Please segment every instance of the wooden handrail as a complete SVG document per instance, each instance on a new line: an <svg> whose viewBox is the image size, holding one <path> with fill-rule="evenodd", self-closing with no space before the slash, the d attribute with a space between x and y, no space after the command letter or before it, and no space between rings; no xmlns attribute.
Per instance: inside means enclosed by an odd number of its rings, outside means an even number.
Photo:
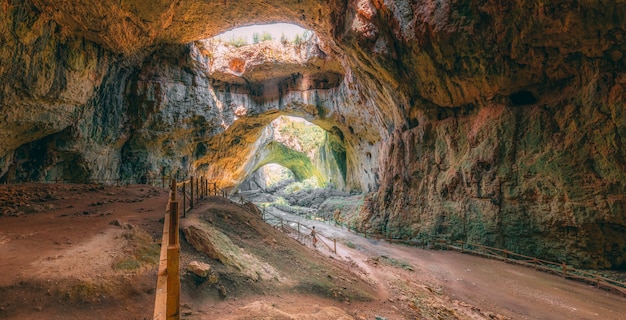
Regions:
<svg viewBox="0 0 626 320"><path fill-rule="evenodd" d="M325 245L328 249L330 251L336 254L336 239L331 239L325 236L318 231L316 229L316 237L317 235L319 241ZM299 227L303 227L303 228L311 230L309 227L297 221L287 220L277 216L271 213L267 212L264 211L263 216L264 214L263 219L266 220L265 215L268 215L273 217L281 221L281 223L297 223ZM328 241L332 241L334 245L334 248L331 248L330 245L323 241L323 238L327 239ZM295 231L298 233L298 237L300 237L303 233L300 232L300 228L297 228L299 229ZM284 227L280 229L284 232L285 232L285 228ZM308 234L304 233L305 237Z"/></svg>
<svg viewBox="0 0 626 320"><path fill-rule="evenodd" d="M180 253L179 234L179 205L176 200L177 186L175 179L172 179L170 194L166 209L159 264L159 268L155 296L155 303L153 315L153 320L176 320L180 319L180 278L179 267L180 261L179 257Z"/></svg>
<svg viewBox="0 0 626 320"><path fill-rule="evenodd" d="M462 241L454 241L460 245L460 247L448 244L448 248L466 253L471 253L504 261L510 263L518 264L536 268L537 269L548 272L567 278L594 284L598 287L619 293L626 296L626 283L604 277L582 270L577 269L564 263L559 263L512 252L508 250L479 244L472 244ZM482 249L483 251L476 250L468 247L476 247Z"/></svg>

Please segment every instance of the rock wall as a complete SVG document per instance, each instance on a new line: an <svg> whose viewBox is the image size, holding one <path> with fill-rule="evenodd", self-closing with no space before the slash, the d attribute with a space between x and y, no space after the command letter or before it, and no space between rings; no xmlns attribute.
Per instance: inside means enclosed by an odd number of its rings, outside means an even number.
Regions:
<svg viewBox="0 0 626 320"><path fill-rule="evenodd" d="M436 6L423 2L396 1L378 4L378 16L370 16L370 33L349 32L370 48L373 55L381 51L380 67L400 82L392 83L408 93L409 105L404 108L406 122L397 122L387 143L381 150L381 182L373 207L361 213L363 229L368 224L390 236L424 238L443 237L492 245L531 255L594 268L623 268L626 264L626 242L623 235L626 230L624 170L625 93L624 30L619 17L626 13L623 0L607 6L598 4L507 2L439 1ZM406 70L388 65L387 59L399 59ZM379 24L381 16L392 16L395 23ZM367 34L373 35L369 42L363 41Z"/></svg>
<svg viewBox="0 0 626 320"><path fill-rule="evenodd" d="M122 102L129 60L118 57L102 49L99 45L70 37L60 31L60 27L47 15L37 10L28 1L17 3L4 1L0 26L0 80L0 109L3 115L0 124L0 182L63 179L73 181L83 181L88 177L111 177L117 174L117 156L114 145L125 136L123 125L126 113Z"/></svg>

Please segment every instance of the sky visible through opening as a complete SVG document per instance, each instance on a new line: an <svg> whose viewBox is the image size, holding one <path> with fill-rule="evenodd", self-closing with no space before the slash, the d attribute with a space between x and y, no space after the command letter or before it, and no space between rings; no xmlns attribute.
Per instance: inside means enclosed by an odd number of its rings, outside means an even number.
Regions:
<svg viewBox="0 0 626 320"><path fill-rule="evenodd" d="M215 37L225 41L230 41L240 37L244 37L248 43L252 43L254 33L263 34L261 33L267 32L271 34L273 39L280 40L283 34L284 34L287 39L291 41L298 35L302 36L302 34L307 30L294 24L282 23L278 23L274 24L255 25L237 28L231 30L218 35Z"/></svg>

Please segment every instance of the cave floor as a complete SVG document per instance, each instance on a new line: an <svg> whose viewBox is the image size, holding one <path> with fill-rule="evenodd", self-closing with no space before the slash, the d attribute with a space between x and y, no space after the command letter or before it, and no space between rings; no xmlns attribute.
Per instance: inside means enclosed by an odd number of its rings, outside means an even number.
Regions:
<svg viewBox="0 0 626 320"><path fill-rule="evenodd" d="M270 281L251 281L236 275L236 271L197 252L181 237L181 266L195 260L208 261L219 275L229 295L221 296L215 285L199 281L183 270L181 306L182 319L386 319L626 319L626 298L534 270L453 252L430 251L363 238L345 230L319 222L300 220L305 225L315 225L321 234L338 240L338 256L319 246L314 250L306 240L305 246L266 225L259 217L253 217L239 205L226 200L211 199L200 203L191 215L225 212L229 222L238 221L236 228L221 231L260 253L269 246L279 249L263 258L278 270L289 270L289 277L307 285L307 277L328 277L335 287L315 288ZM0 319L148 319L152 317L156 271L155 252L157 257L167 193L163 189L147 186L107 187L91 185L0 185ZM283 258L295 252L301 261L317 261L330 267L312 274L304 267L293 267L294 260ZM255 230L263 230L262 241L257 241ZM300 218L276 211L294 221ZM354 296L370 298L348 299L347 292Z"/></svg>
<svg viewBox="0 0 626 320"><path fill-rule="evenodd" d="M359 262L359 266L388 286L388 290L394 300L419 295L419 288L426 288L437 296L450 301L452 305L456 304L468 306L487 315L495 314L516 319L626 319L626 297L608 292L595 287L529 268L452 251L435 251L400 245L363 237L343 228L317 221L306 220L302 217L271 208L272 213L285 219L316 227L320 233L330 238L338 239L338 251L340 255ZM390 269L389 264L397 267Z"/></svg>

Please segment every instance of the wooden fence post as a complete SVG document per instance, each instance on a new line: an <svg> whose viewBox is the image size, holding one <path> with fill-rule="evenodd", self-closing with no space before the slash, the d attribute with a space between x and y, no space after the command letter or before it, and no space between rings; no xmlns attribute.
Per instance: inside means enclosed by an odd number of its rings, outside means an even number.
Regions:
<svg viewBox="0 0 626 320"><path fill-rule="evenodd" d="M171 201L176 201L176 178L172 178L171 183Z"/></svg>
<svg viewBox="0 0 626 320"><path fill-rule="evenodd" d="M180 253L179 236L179 213L178 202L172 201L170 204L170 217L169 240L167 251L167 291L166 314L166 319L180 319L180 296L179 257Z"/></svg>
<svg viewBox="0 0 626 320"><path fill-rule="evenodd" d="M215 182L213 183L214 187L214 195L217 196L217 183Z"/></svg>
<svg viewBox="0 0 626 320"><path fill-rule="evenodd" d="M336 239L333 239L334 247L334 253L337 254L337 248Z"/></svg>
<svg viewBox="0 0 626 320"><path fill-rule="evenodd" d="M193 209L194 207L194 180L193 176L191 176L190 181L190 192L191 190L190 197L190 209Z"/></svg>
<svg viewBox="0 0 626 320"><path fill-rule="evenodd" d="M299 240L301 236L300 231L300 224L298 220L297 224L298 238Z"/></svg>
<svg viewBox="0 0 626 320"><path fill-rule="evenodd" d="M200 177L200 190L201 198L204 198L204 177Z"/></svg>
<svg viewBox="0 0 626 320"><path fill-rule="evenodd" d="M209 196L210 194L208 179L205 178L205 196Z"/></svg>
<svg viewBox="0 0 626 320"><path fill-rule="evenodd" d="M182 200L183 216L186 217L186 184L187 183L183 182L183 186L182 190L183 196Z"/></svg>
<svg viewBox="0 0 626 320"><path fill-rule="evenodd" d="M200 188L199 180L198 178L194 179L196 180L196 202L198 202L200 197L200 190L199 186Z"/></svg>

